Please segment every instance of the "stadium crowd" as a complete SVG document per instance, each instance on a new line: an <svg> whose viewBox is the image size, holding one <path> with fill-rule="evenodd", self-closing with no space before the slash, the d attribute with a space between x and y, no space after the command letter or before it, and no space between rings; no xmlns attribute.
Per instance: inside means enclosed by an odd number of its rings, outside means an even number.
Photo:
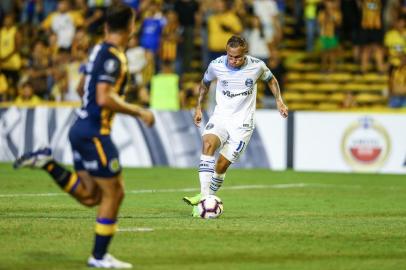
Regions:
<svg viewBox="0 0 406 270"><path fill-rule="evenodd" d="M289 16L296 22L293 36L305 38L303 51L320 53L322 71L333 72L336 68L337 54L344 48L352 50L354 63L359 64L361 74L372 70L380 74L389 74L389 91L396 98L389 100L392 107L406 106L406 0L199 0L174 0L170 1L150 0L1 0L0 5L0 101L29 102L37 104L44 100L65 101L80 101L76 91L89 50L102 38L105 11L116 2L122 2L132 7L137 13L136 25L137 33L130 40L127 52L131 83L127 93L127 99L132 102L160 109L174 110L193 107L200 77L192 75L205 69L210 61L223 54L226 41L233 34L243 35L249 43L249 54L265 61L280 81L282 88L286 69L280 52L284 49L284 27Z"/></svg>

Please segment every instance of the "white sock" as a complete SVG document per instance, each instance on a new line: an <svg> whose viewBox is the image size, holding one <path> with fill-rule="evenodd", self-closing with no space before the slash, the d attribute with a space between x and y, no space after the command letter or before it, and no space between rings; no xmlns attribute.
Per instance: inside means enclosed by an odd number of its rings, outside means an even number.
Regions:
<svg viewBox="0 0 406 270"><path fill-rule="evenodd" d="M214 170L215 162L215 157L213 156L201 155L200 159L199 170L199 177L201 189L201 193L203 197L204 196L209 195L209 192L211 180Z"/></svg>
<svg viewBox="0 0 406 270"><path fill-rule="evenodd" d="M210 195L214 195L220 188L222 185L225 178L225 173L223 174L219 174L215 172L214 173L213 175L212 175L210 187L209 193Z"/></svg>

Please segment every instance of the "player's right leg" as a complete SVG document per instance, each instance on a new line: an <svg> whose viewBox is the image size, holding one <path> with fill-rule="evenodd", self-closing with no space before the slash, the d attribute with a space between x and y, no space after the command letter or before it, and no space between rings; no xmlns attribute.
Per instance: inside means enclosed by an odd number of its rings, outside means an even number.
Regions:
<svg viewBox="0 0 406 270"><path fill-rule="evenodd" d="M98 268L132 268L132 264L118 260L108 253L107 252L108 247L117 229L117 219L119 208L124 197L124 191L122 179L120 175L108 178L100 177L95 177L97 185L101 190L102 197L97 214L94 245L92 255L88 260L88 266Z"/></svg>
<svg viewBox="0 0 406 270"><path fill-rule="evenodd" d="M219 137L213 134L207 134L203 136L203 145L202 154L200 158L199 169L199 177L201 189L201 193L189 197L187 196L183 198L186 203L193 206L197 205L201 199L201 197L209 194L209 189L212 175L214 171L215 161L214 153L217 150L221 143Z"/></svg>
<svg viewBox="0 0 406 270"><path fill-rule="evenodd" d="M13 165L15 169L22 168L33 168L42 169L48 172L58 186L66 192L70 194L81 203L88 206L92 206L98 203L100 195L96 186L92 183L91 176L84 171L72 172L66 169L53 159L51 148L44 148L33 152L26 153L15 161Z"/></svg>

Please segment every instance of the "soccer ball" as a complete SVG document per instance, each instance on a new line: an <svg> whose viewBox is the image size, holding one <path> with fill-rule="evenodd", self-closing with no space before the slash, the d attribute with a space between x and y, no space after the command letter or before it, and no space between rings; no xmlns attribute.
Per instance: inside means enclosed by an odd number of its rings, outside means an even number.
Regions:
<svg viewBox="0 0 406 270"><path fill-rule="evenodd" d="M223 212L223 204L220 198L214 195L209 195L204 197L203 197L197 205L199 214L201 218L208 219L218 218Z"/></svg>

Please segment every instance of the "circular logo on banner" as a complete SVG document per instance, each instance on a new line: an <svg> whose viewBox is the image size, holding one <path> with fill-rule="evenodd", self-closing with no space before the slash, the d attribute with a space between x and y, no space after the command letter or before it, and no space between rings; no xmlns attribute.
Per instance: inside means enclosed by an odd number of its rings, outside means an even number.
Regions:
<svg viewBox="0 0 406 270"><path fill-rule="evenodd" d="M385 128L370 117L364 117L352 124L345 130L342 141L342 152L347 163L352 167L354 171L360 171L365 172L376 171L383 166L387 159L390 151L390 141L389 136Z"/></svg>

